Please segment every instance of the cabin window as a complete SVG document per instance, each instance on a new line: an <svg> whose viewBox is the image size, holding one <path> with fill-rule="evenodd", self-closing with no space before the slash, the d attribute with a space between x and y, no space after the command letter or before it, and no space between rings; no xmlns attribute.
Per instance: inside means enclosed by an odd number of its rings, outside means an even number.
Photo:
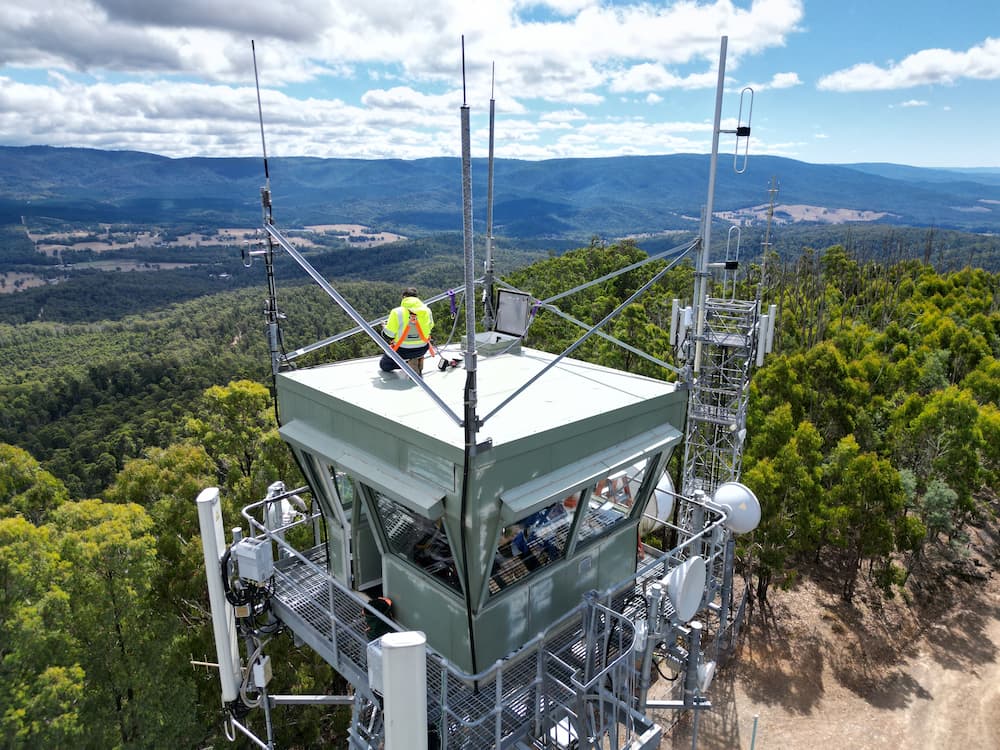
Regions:
<svg viewBox="0 0 1000 750"><path fill-rule="evenodd" d="M351 508L355 500L355 489L354 484L350 477L343 471L336 470L331 466L329 469L333 477L336 490L342 505L345 508Z"/></svg>
<svg viewBox="0 0 1000 750"><path fill-rule="evenodd" d="M629 517L631 513L647 469L653 458L647 458L631 466L613 472L597 481L589 495L585 513L581 520L578 537L581 544L591 539L602 535Z"/></svg>
<svg viewBox="0 0 1000 750"><path fill-rule="evenodd" d="M579 502L580 492L575 492L562 500L551 504L503 528L491 571L490 586L492 595L529 575L533 571L552 563L564 556L574 513Z"/></svg>
<svg viewBox="0 0 1000 750"><path fill-rule="evenodd" d="M411 563L451 588L460 591L459 577L451 545L442 518L433 521L417 514L380 492L375 492L377 511L391 551L408 559Z"/></svg>

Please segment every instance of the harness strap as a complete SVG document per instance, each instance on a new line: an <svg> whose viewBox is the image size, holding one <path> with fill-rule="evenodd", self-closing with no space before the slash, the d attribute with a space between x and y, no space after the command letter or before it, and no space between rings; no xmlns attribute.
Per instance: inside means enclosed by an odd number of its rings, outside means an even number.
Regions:
<svg viewBox="0 0 1000 750"><path fill-rule="evenodd" d="M405 324L392 345L393 351L398 351L401 345L407 338L411 325L415 326L418 335L421 341L428 345L428 351L435 357L437 353L430 341L429 336L425 334L420 324L417 314L411 311Z"/></svg>

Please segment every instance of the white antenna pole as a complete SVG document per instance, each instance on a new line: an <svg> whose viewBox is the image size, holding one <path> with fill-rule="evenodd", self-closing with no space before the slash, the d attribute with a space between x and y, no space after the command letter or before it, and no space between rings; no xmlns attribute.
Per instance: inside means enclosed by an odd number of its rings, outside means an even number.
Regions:
<svg viewBox="0 0 1000 750"><path fill-rule="evenodd" d="M494 269L493 250L493 210L494 144L495 100L493 95L495 80L495 63L491 85L491 94L489 116L489 152L488 161L486 251L484 289L484 328L492 331L494 323L493 298Z"/></svg>
<svg viewBox="0 0 1000 750"><path fill-rule="evenodd" d="M256 59L254 39L251 43L255 80L261 137L266 189L270 191L269 180L269 174L262 111L258 71Z"/></svg>
<svg viewBox="0 0 1000 750"><path fill-rule="evenodd" d="M708 267L710 254L712 217L721 121L722 101L725 76L725 66L728 38L722 35L713 129L713 134L708 191L703 228L703 237L696 272L693 303L697 313L693 371L697 375L700 369L706 304L708 293L709 272Z"/></svg>
<svg viewBox="0 0 1000 750"><path fill-rule="evenodd" d="M462 188L463 192L463 236L465 279L465 300L466 348L464 365L468 375L466 389L466 431L477 432L475 413L477 396L476 391L475 374L477 367L476 356L473 228L471 158L470 111L465 94L465 70L464 35L462 40L463 102L461 109Z"/></svg>
<svg viewBox="0 0 1000 750"><path fill-rule="evenodd" d="M267 324L269 349L272 368L272 376L276 376L281 368L281 355L279 322L280 314L278 308L273 264L274 244L269 233L266 237L267 248L265 255L268 289L268 296L265 313ZM251 41L262 148L265 182L265 186L261 188L263 220L266 226L273 225L272 203L266 147L259 80L254 41Z"/></svg>
<svg viewBox="0 0 1000 750"><path fill-rule="evenodd" d="M208 586L210 606L218 661L223 704L229 704L238 698L237 676L240 661L233 606L226 600L222 579L220 550L225 548L225 538L218 487L205 488L196 499Z"/></svg>
<svg viewBox="0 0 1000 750"><path fill-rule="evenodd" d="M427 722L426 635L418 631L390 632L382 636L381 643L385 721L385 750L427 750Z"/></svg>
<svg viewBox="0 0 1000 750"><path fill-rule="evenodd" d="M465 287L466 347L464 358L466 377L464 392L464 418L463 422L465 443L463 467L462 496L460 514L464 585L472 671L477 672L477 662L469 570L471 558L467 520L471 464L477 451L476 438L480 425L477 409L477 363L474 286L474 264L471 161L470 112L465 93L465 59L463 34L462 39L462 59L463 103L461 109L462 186L463 192L463 224Z"/></svg>

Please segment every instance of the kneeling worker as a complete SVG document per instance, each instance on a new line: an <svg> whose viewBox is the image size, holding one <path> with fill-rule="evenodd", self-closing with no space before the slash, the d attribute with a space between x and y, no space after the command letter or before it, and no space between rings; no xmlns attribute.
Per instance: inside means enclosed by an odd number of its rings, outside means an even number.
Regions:
<svg viewBox="0 0 1000 750"><path fill-rule="evenodd" d="M423 358L430 347L430 335L434 324L432 312L417 296L417 289L408 286L403 292L401 304L391 311L383 327L383 335L391 341L392 349L411 365L418 374L422 374ZM387 372L400 368L388 355L383 354L380 361L380 370Z"/></svg>

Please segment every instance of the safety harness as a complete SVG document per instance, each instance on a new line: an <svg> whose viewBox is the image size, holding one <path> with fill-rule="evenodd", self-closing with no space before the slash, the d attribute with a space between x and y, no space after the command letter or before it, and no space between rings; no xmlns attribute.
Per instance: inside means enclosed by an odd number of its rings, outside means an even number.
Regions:
<svg viewBox="0 0 1000 750"><path fill-rule="evenodd" d="M408 337L411 326L414 326L418 335L420 340L428 346L428 352L434 357L437 353L430 341L430 337L423 331L416 313L409 310L408 318L392 345L393 351L398 351L402 344ZM400 315L404 315L407 311L400 309Z"/></svg>

